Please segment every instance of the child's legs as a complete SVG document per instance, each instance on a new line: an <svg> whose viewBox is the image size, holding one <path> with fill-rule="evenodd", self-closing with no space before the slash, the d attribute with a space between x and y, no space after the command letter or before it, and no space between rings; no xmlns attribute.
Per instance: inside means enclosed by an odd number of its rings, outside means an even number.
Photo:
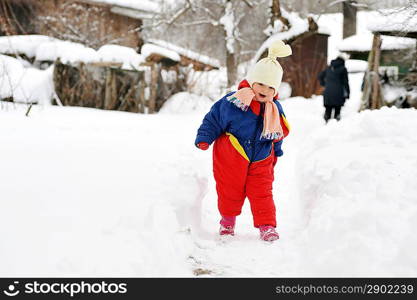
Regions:
<svg viewBox="0 0 417 300"><path fill-rule="evenodd" d="M248 167L249 162L237 152L237 151L231 144L228 136L223 135L216 140L213 149L213 170L216 183L216 188L218 196L218 207L219 211L222 216L236 216L240 214L246 196L245 191L245 185Z"/></svg>
<svg viewBox="0 0 417 300"><path fill-rule="evenodd" d="M253 163L249 166L249 170L246 183L246 193L249 199L254 220L254 226L258 227L261 225L270 225L276 227L276 208L273 199L272 190L274 177L273 160L273 152L266 160Z"/></svg>

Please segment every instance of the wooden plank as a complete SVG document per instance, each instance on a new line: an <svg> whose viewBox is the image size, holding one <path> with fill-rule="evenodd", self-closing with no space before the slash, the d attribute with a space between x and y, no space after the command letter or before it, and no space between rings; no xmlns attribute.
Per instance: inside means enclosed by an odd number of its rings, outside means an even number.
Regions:
<svg viewBox="0 0 417 300"><path fill-rule="evenodd" d="M372 72L372 88L371 105L371 109L377 109L381 107L380 98L380 91L379 74L378 72L380 64L381 46L382 41L380 35L375 33L374 38L375 44L373 44L374 60Z"/></svg>

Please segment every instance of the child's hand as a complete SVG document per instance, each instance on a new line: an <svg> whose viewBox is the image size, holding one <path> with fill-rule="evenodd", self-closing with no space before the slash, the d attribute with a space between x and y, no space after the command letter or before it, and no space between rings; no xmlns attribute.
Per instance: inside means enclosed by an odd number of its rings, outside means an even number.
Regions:
<svg viewBox="0 0 417 300"><path fill-rule="evenodd" d="M209 148L209 144L205 142L200 142L202 143L198 143L197 146L199 149L203 150L207 150Z"/></svg>

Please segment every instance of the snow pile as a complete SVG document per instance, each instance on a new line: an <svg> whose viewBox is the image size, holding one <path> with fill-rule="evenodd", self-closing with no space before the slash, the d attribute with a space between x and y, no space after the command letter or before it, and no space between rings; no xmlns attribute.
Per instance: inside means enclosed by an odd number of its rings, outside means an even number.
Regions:
<svg viewBox="0 0 417 300"><path fill-rule="evenodd" d="M98 56L100 57L100 61L107 62L122 62L122 69L137 69L140 64L144 62L144 58L139 54L132 48L123 46L115 45L105 45L100 48L97 51Z"/></svg>
<svg viewBox="0 0 417 300"><path fill-rule="evenodd" d="M35 57L37 61L54 61L59 58L63 63L69 64L73 63L82 62L86 63L95 62L99 61L99 57L97 53L94 49L87 47L79 43L73 43L75 42L57 40L57 41L42 43L37 48Z"/></svg>
<svg viewBox="0 0 417 300"><path fill-rule="evenodd" d="M193 125L196 120L175 116L145 115L70 107L33 107L28 118L24 114L27 108L16 105L14 109L0 109L0 135L1 139L0 156L0 180L2 188L2 200L0 204L0 234L3 240L0 249L0 274L12 276L38 275L99 276L193 276L187 256L192 253L194 245L190 237L190 225L199 218L198 207L199 195L204 192L205 186L193 164L202 164L197 160L190 160L188 154L196 151L192 142L184 143L193 139Z"/></svg>
<svg viewBox="0 0 417 300"><path fill-rule="evenodd" d="M54 94L53 81L53 66L44 71L29 67L25 68L23 64L17 59L4 55L0 55L0 99L11 97L13 97L14 102L49 104Z"/></svg>
<svg viewBox="0 0 417 300"><path fill-rule="evenodd" d="M367 61L351 59L349 59L345 61L345 65L349 73L365 72L367 70L368 66L368 65Z"/></svg>
<svg viewBox="0 0 417 300"><path fill-rule="evenodd" d="M384 100L384 101L388 103L392 103L399 99L400 97L405 98L407 92L405 88L406 87L398 86L394 86L386 84L384 84L383 86L382 84L382 89Z"/></svg>
<svg viewBox="0 0 417 300"><path fill-rule="evenodd" d="M292 89L289 83L285 82L281 82L281 84L278 89L279 100L280 99L286 99L290 97L291 97Z"/></svg>
<svg viewBox="0 0 417 300"><path fill-rule="evenodd" d="M199 114L208 112L214 103L209 98L204 96L200 96L186 92L181 92L176 94L175 94L168 99L164 104L160 110L159 114L182 114L199 113Z"/></svg>
<svg viewBox="0 0 417 300"><path fill-rule="evenodd" d="M365 52L370 51L372 47L373 35L369 33L370 34L360 34L351 36L345 39L337 46L340 51L354 51ZM388 50L409 49L415 48L415 40L411 38L399 37L381 35L382 44L381 45L381 50Z"/></svg>
<svg viewBox="0 0 417 300"><path fill-rule="evenodd" d="M195 71L192 67L188 67L187 74L187 85L189 92L195 94L205 96L209 98L214 101L218 100L227 93L227 76L225 67L218 70L204 71Z"/></svg>
<svg viewBox="0 0 417 300"><path fill-rule="evenodd" d="M39 45L43 43L55 41L56 39L48 36L38 35L18 35L14 36L0 36L0 53L5 54L10 54L14 55L23 54L30 58L36 56L36 51Z"/></svg>
<svg viewBox="0 0 417 300"><path fill-rule="evenodd" d="M163 47L162 47L148 43L143 45L141 49L141 53L145 59L151 55L154 54L160 55L164 57L166 57L174 61L179 61L181 60L180 55L176 52Z"/></svg>
<svg viewBox="0 0 417 300"><path fill-rule="evenodd" d="M173 51L181 55L189 58L196 61L213 66L214 67L220 68L220 64L219 60L203 55L185 48L180 47L171 43L166 42L161 40L153 39L149 39L148 41L153 44L160 46Z"/></svg>
<svg viewBox="0 0 417 300"><path fill-rule="evenodd" d="M332 122L326 127L314 133L301 144L297 162L299 195L304 207L304 212L307 223L303 236L309 248L302 257L305 263L305 274L317 276L387 276L415 276L417 268L417 260L414 253L417 246L417 236L414 231L417 225L417 210L415 177L417 179L417 137L414 131L417 125L416 111L383 108L379 111L366 111L340 123Z"/></svg>

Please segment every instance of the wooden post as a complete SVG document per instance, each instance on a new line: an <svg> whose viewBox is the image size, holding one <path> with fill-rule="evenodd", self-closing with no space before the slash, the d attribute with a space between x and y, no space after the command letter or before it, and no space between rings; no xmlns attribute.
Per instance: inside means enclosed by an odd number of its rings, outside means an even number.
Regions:
<svg viewBox="0 0 417 300"><path fill-rule="evenodd" d="M157 63L153 63L151 66L151 80L150 93L150 97L148 103L148 112L149 114L153 114L155 111L156 104L157 88L158 77L159 69Z"/></svg>
<svg viewBox="0 0 417 300"><path fill-rule="evenodd" d="M111 69L109 66L107 69L106 67L106 71L105 88L105 94L104 109L110 109L111 97Z"/></svg>
<svg viewBox="0 0 417 300"><path fill-rule="evenodd" d="M376 33L374 35L374 40L373 47L372 51L374 51L374 60L372 72L372 80L371 105L371 109L377 109L381 107L381 100L380 93L381 95L380 82L379 74L378 72L380 63L381 45L381 39L380 34Z"/></svg>

